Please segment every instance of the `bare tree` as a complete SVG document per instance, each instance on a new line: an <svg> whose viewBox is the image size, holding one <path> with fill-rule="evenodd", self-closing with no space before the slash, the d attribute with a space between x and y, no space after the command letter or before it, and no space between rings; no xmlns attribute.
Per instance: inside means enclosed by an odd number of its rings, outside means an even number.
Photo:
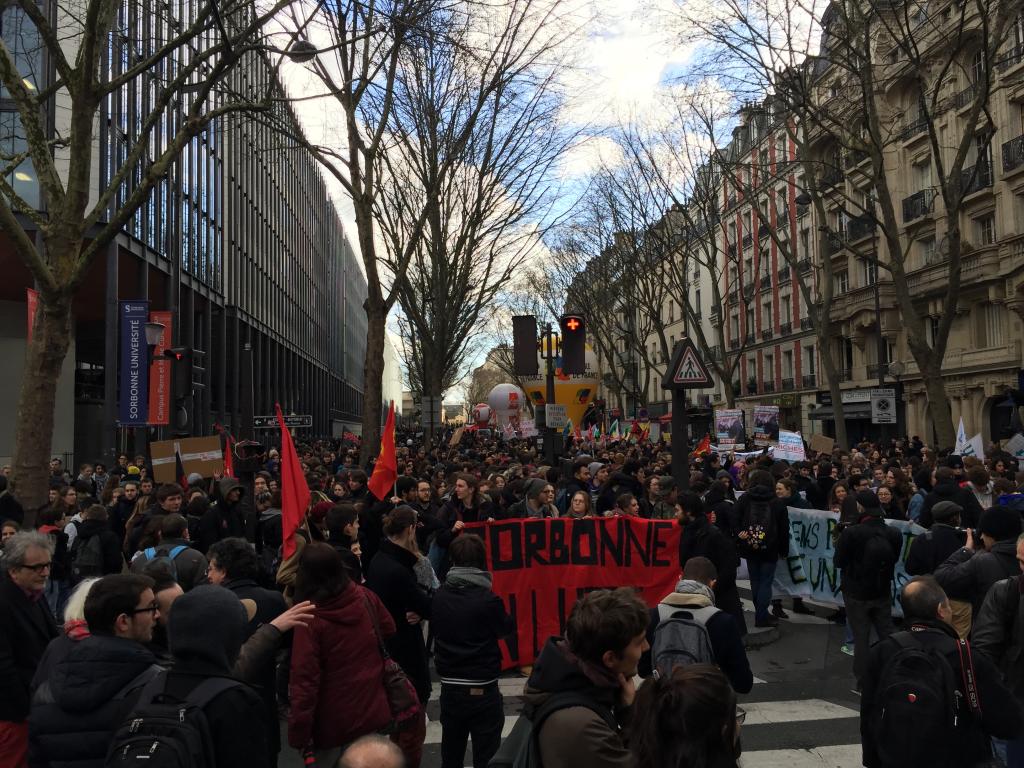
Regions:
<svg viewBox="0 0 1024 768"><path fill-rule="evenodd" d="M90 0L56 7L52 17L35 0L15 0L4 4L5 23L23 24L26 39L39 38L38 51L16 51L0 40L0 82L17 111L12 137L13 152L0 152L0 225L37 284L41 299L28 349L16 418L13 481L26 504L33 507L45 500L57 382L71 341L71 304L92 265L173 169L183 149L230 115L271 111L281 98L274 70L264 92L254 92L232 76L240 67L267 66L265 27L288 3L282 0L258 7L236 0L187 3L187 16L177 19L169 5L146 7L134 0L125 4L108 0ZM98 161L97 127L107 104L123 93L139 113L122 123L124 153L110 159L112 170L97 181L93 170ZM27 174L38 179L39 203L27 201L15 180ZM150 33L145 40L137 20L145 15ZM45 62L42 69L32 69L33 62Z"/></svg>
<svg viewBox="0 0 1024 768"><path fill-rule="evenodd" d="M749 89L758 101L772 95L792 121L791 135L797 138L827 262L839 250L888 274L910 350L919 370L939 445L952 446L956 438L942 365L950 333L958 309L965 256L971 247L961 230L969 196L992 185L991 143L995 124L988 105L1011 26L1022 11L1019 3L1006 0L975 0L939 11L922 2L807 3L727 0L710 19L691 12L687 18L711 44L715 72L731 84ZM918 266L913 259L916 243L925 229L943 237L942 276L925 295L913 291L907 274ZM900 199L916 144L926 150L914 195ZM851 248L847 223L853 220L870 243ZM830 311L829 284L819 280L822 313Z"/></svg>

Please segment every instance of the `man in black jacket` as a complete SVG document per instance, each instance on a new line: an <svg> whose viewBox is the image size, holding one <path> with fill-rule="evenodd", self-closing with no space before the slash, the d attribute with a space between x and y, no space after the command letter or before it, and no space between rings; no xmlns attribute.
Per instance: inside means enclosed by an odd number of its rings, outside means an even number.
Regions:
<svg viewBox="0 0 1024 768"><path fill-rule="evenodd" d="M502 699L498 686L501 664L501 655L498 640L515 632L515 625L500 598L491 591L491 574L486 571L486 554L483 541L476 535L463 534L454 540L449 549L452 564L444 584L433 598L432 621L435 645L435 664L441 680L440 700L442 733L442 768L462 768L468 738L472 738L474 768L485 768L499 747L504 719Z"/></svg>
<svg viewBox="0 0 1024 768"><path fill-rule="evenodd" d="M989 588L999 580L1015 575L1019 570L1016 558L1016 540L1021 532L1021 518L1019 513L1007 507L993 507L983 513L978 524L978 530L981 536L983 549L979 552L972 533L968 528L965 545L956 550L935 571L935 578L948 595L960 600L969 601L972 606L972 617L978 615Z"/></svg>
<svg viewBox="0 0 1024 768"><path fill-rule="evenodd" d="M779 621L769 614L772 595L772 585L778 560L788 556L790 536L788 512L786 505L775 495L775 482L773 476L765 470L754 470L748 476L748 490L735 505L733 529L737 552L746 559L750 578L752 596L755 607L755 626L775 626Z"/></svg>
<svg viewBox="0 0 1024 768"><path fill-rule="evenodd" d="M155 657L143 644L150 642L159 613L151 579L145 576L116 574L102 578L90 589L83 611L91 636L68 646L67 656L55 663L48 679L41 682L34 695L29 722L30 749L29 764L35 766L93 766L102 764L115 731L129 715L143 686L160 671Z"/></svg>
<svg viewBox="0 0 1024 768"><path fill-rule="evenodd" d="M169 561L176 580L185 592L201 584L207 583L208 559L190 544L188 522L183 515L175 513L166 515L161 523L160 540L157 546L146 550L131 562L131 571L140 573L144 571L147 565L156 560L165 560Z"/></svg>
<svg viewBox="0 0 1024 768"><path fill-rule="evenodd" d="M736 574L739 561L734 544L719 528L708 521L704 503L696 493L685 491L678 494L676 505L680 524L684 527L679 546L679 566L685 578L692 578L687 572L687 563L694 557L705 557L714 565L716 572L714 591L715 605L722 611L733 617L742 636L747 633L741 602L736 582Z"/></svg>
<svg viewBox="0 0 1024 768"><path fill-rule="evenodd" d="M26 720L29 713L31 682L48 643L59 634L43 594L52 559L53 547L48 536L34 532L21 532L8 539L4 546L4 567L7 577L0 580L0 693L0 766L19 766L25 763L28 746L28 726Z"/></svg>
<svg viewBox="0 0 1024 768"><path fill-rule="evenodd" d="M965 527L973 528L978 525L983 511L976 497L969 488L961 488L958 483L956 474L953 468L946 466L935 469L935 485L931 492L925 496L920 515L918 520L919 524L927 528L933 524L932 508L941 501L952 501L961 507L961 524Z"/></svg>
<svg viewBox="0 0 1024 768"><path fill-rule="evenodd" d="M207 552L209 564L208 576L210 583L220 586L233 592L239 600L250 599L256 604L256 612L249 622L243 641L248 640L261 625L268 624L288 609L281 593L260 587L257 582L259 575L259 559L252 545L243 538L231 537L214 543ZM263 700L267 731L268 754L272 763L276 763L280 747L280 735L276 697L276 659L271 655L255 678L255 687Z"/></svg>
<svg viewBox="0 0 1024 768"><path fill-rule="evenodd" d="M898 530L887 525L876 495L870 491L861 491L855 496L860 520L843 530L838 540L834 558L835 566L841 569L841 587L847 614L847 621L854 638L854 674L860 691L865 676L872 627L880 639L889 636L894 630L891 613L892 603L892 584L895 565L899 559L902 547L902 537Z"/></svg>
<svg viewBox="0 0 1024 768"><path fill-rule="evenodd" d="M227 537L244 537L246 530L246 508L244 504L245 488L236 478L225 477L218 484L219 499L203 515L199 523L194 545L205 555L211 545Z"/></svg>
<svg viewBox="0 0 1024 768"><path fill-rule="evenodd" d="M73 578L76 582L86 578L118 574L122 572L124 565L121 543L116 534L109 528L107 507L94 503L82 512L82 520L76 524L77 534L70 550ZM99 562L91 562L95 560L82 551L91 547L98 547ZM91 571L89 564L97 570Z"/></svg>
<svg viewBox="0 0 1024 768"><path fill-rule="evenodd" d="M958 529L962 507L951 501L941 501L932 508L933 524L925 534L916 536L911 542L906 563L906 572L912 576L932 574L952 554L964 544L964 539Z"/></svg>
<svg viewBox="0 0 1024 768"><path fill-rule="evenodd" d="M648 642L653 646L657 628L661 621L680 615L697 622L705 628L714 654L714 661L728 678L733 689L738 693L748 693L753 685L753 677L740 632L732 617L716 607L713 592L717 576L715 566L708 558L699 556L690 559L685 577L678 582L674 591L665 597L651 612L651 623L648 630ZM653 673L652 653L648 652L641 659L640 674L646 677Z"/></svg>
<svg viewBox="0 0 1024 768"><path fill-rule="evenodd" d="M962 706L956 720L956 733L945 741L952 746L953 752L942 765L953 767L987 764L992 755L990 737L1017 738L1024 730L1024 712L1020 704L1000 680L999 672L985 653L972 653L970 658L977 694L981 704L980 718L970 711L957 636L950 624L951 610L945 594L933 577L915 577L903 587L901 596L904 618L916 643L941 653L952 668ZM863 751L863 765L869 768L897 768L883 762L872 726L878 716L879 698L879 682L887 663L901 648L894 638L884 638L871 649L863 685L861 705L861 728ZM908 738L913 739L913 732L908 729Z"/></svg>

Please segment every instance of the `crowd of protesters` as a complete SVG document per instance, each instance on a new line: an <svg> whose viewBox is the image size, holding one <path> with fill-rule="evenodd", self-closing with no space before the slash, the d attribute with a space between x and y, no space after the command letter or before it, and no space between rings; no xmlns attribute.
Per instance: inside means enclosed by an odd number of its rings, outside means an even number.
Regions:
<svg viewBox="0 0 1024 768"><path fill-rule="evenodd" d="M762 453L693 456L685 490L671 478L669 445L635 440L575 444L558 466L545 466L533 444L466 437L457 447L425 447L416 434L398 436L398 479L384 499L373 496L353 442L321 440L297 447L311 501L287 557L282 540L281 465L275 448L245 478L189 476L181 483L155 483L145 456L120 456L114 467L83 463L74 477L54 458L49 503L26 511L0 480L3 580L0 584L0 766L102 766L116 745L131 755L123 723L144 718L166 697L198 706L209 723L211 766L274 766L283 747L302 751L310 765L420 765L426 732L425 705L439 679L443 767L463 766L469 739L475 768L483 768L499 750L504 719L499 642L516 628L493 590L483 541L465 528L471 523L512 518L632 516L676 520L681 527L679 585L652 610L627 587L591 593L573 608L564 638L552 638L539 655L525 686L526 710L538 718L540 756L544 766L736 766L742 713L735 701L753 682L741 639L747 631L736 579L742 560L749 575L756 627L770 627L789 617L771 590L776 567L789 553L790 507L838 512L834 549L845 605L830 617L847 625L857 690L863 692L865 765L890 765L875 725L880 672L900 650L892 613L894 571L903 540L885 520L910 520L928 530L911 543L905 567L915 578L903 591L904 625L951 659L961 639L973 641L977 684L1000 712L960 714L956 727L963 736L955 765L974 765L990 758L1024 766L1024 610L1021 474L1013 457L994 448L987 462L934 451L915 438L858 446L790 464ZM664 667L656 639L679 616L703 626L710 645L708 659ZM406 676L414 705L399 713L386 684L396 666ZM636 690L633 677L662 671ZM566 690L587 701L558 702ZM793 611L811 611L797 598Z"/></svg>

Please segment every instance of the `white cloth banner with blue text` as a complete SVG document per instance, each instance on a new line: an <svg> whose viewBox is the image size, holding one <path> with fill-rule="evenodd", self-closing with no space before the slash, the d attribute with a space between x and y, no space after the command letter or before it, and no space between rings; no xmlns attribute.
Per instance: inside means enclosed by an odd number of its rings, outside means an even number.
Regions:
<svg viewBox="0 0 1024 768"><path fill-rule="evenodd" d="M840 573L833 561L835 551L833 536L840 515L829 511L800 509L789 506L790 538L789 557L779 562L773 586L774 596L797 596L825 604L843 605ZM903 545L895 570L893 592L893 615L901 616L902 612L898 597L903 585L912 578L906 572L905 563L911 542L918 535L924 533L925 529L910 521L886 520L887 524L898 529L902 535Z"/></svg>

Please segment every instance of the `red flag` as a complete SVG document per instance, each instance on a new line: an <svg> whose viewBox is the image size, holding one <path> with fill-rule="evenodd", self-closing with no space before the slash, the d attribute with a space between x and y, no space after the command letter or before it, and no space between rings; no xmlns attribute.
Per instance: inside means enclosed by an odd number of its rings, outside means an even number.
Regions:
<svg viewBox="0 0 1024 768"><path fill-rule="evenodd" d="M225 433L226 444L224 458L224 468L225 476L234 478L235 474L233 466L233 442L230 434Z"/></svg>
<svg viewBox="0 0 1024 768"><path fill-rule="evenodd" d="M276 415L281 432L281 447L280 454L282 529L283 553L285 558L290 557L296 550L295 534L302 521L310 502L310 492L297 455L290 433L285 425L282 412L279 404L275 404Z"/></svg>
<svg viewBox="0 0 1024 768"><path fill-rule="evenodd" d="M381 448L372 475L367 484L368 490L379 500L386 500L388 492L396 482L398 476L395 437L394 406L393 400L389 406L389 410L381 440Z"/></svg>
<svg viewBox="0 0 1024 768"><path fill-rule="evenodd" d="M704 437L698 444L695 449L690 455L694 457L700 456L704 454L710 453L710 447L711 445L709 433L706 433Z"/></svg>

